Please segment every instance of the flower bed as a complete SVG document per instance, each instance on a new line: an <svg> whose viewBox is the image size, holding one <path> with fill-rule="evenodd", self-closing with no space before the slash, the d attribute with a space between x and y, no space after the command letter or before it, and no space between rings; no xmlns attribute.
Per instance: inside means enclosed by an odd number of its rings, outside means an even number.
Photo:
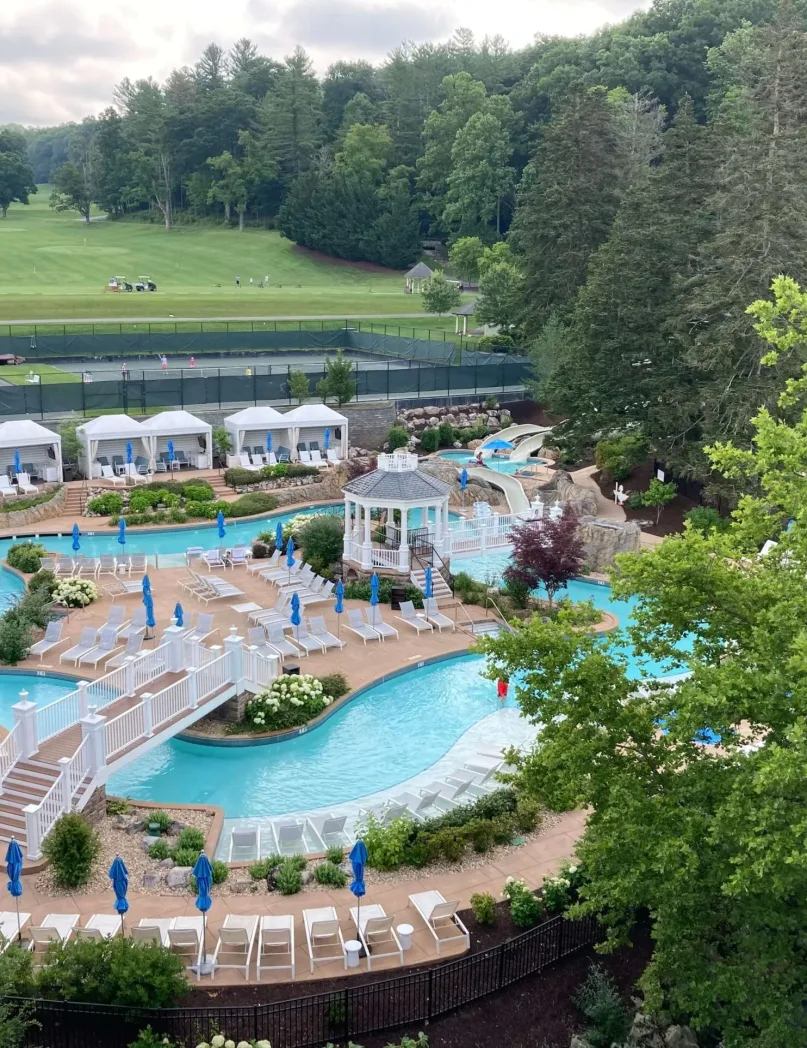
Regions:
<svg viewBox="0 0 807 1048"><path fill-rule="evenodd" d="M244 724L249 730L261 732L293 728L306 723L321 713L333 702L333 698L327 693L322 681L315 676L306 674L299 676L283 676L275 680L269 689L256 695L246 706Z"/></svg>
<svg viewBox="0 0 807 1048"><path fill-rule="evenodd" d="M281 488L305 484L320 478L320 472L316 467L299 464L280 463L274 466L265 466L259 471L236 467L227 468L224 473L224 482L239 492L261 489Z"/></svg>
<svg viewBox="0 0 807 1048"><path fill-rule="evenodd" d="M53 591L53 602L66 607L74 608L85 607L99 598L99 592L95 583L88 579L83 578L69 577L70 578L59 579Z"/></svg>

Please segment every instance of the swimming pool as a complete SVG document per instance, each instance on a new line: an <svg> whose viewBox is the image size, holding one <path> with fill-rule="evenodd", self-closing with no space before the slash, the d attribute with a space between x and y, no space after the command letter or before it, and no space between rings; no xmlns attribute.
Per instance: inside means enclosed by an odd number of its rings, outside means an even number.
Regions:
<svg viewBox="0 0 807 1048"><path fill-rule="evenodd" d="M42 674L0 672L0 725L9 729L15 724L11 706L20 701L20 691L24 690L28 692L28 700L36 702L38 706L48 705L75 689L75 683L52 675Z"/></svg>
<svg viewBox="0 0 807 1048"><path fill-rule="evenodd" d="M498 472L511 475L532 466L548 464L549 460L538 458L531 458L522 461L510 462L508 458L499 456L492 456L485 459L486 467ZM449 460L459 466L471 466L476 464L476 457L471 451L442 451L438 453L439 458Z"/></svg>

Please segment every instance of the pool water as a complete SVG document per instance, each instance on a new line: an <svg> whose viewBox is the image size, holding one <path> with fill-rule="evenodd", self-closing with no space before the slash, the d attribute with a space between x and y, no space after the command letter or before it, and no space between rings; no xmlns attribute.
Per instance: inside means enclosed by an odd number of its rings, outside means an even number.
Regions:
<svg viewBox="0 0 807 1048"><path fill-rule="evenodd" d="M508 458L500 455L485 458L485 467L501 473L511 475L534 466L547 464L548 460L535 458L514 462L510 462ZM476 459L474 454L468 451L445 451L439 453L439 458L449 460L459 466L463 465L468 466L476 465Z"/></svg>
<svg viewBox="0 0 807 1048"><path fill-rule="evenodd" d="M24 690L28 692L28 700L43 706L50 704L75 689L75 683L54 676L31 674L0 672L0 725L6 728L11 728L15 722L11 707L20 701L20 691Z"/></svg>

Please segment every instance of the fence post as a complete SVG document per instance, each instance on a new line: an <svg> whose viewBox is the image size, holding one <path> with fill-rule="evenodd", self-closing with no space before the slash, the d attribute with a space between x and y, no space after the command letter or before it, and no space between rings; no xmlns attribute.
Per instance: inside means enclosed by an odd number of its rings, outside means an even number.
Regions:
<svg viewBox="0 0 807 1048"><path fill-rule="evenodd" d="M79 694L78 701L79 715L79 719L86 717L89 712L88 690L90 682L86 680L81 680L77 682L77 687Z"/></svg>
<svg viewBox="0 0 807 1048"><path fill-rule="evenodd" d="M134 668L136 660L134 656L130 655L125 657L124 662L124 694L127 696L133 696L136 689Z"/></svg>
<svg viewBox="0 0 807 1048"><path fill-rule="evenodd" d="M105 736L106 718L96 713L96 706L90 706L88 715L80 720L83 738L89 740L88 770L91 777L95 777L101 769L106 766L106 740Z"/></svg>
<svg viewBox="0 0 807 1048"><path fill-rule="evenodd" d="M68 814L71 810L72 803L72 793L67 768L70 763L70 757L60 757L57 761L60 768L58 780L61 787L61 792L60 805L63 812Z"/></svg>
<svg viewBox="0 0 807 1048"><path fill-rule="evenodd" d="M190 708L195 710L198 706L198 683L197 676L199 671L198 668L192 667L188 669L187 679L188 677L188 687Z"/></svg>
<svg viewBox="0 0 807 1048"><path fill-rule="evenodd" d="M432 1005L433 983L433 972L434 970L431 966L428 970L427 991L426 1011L425 1022L427 1024L429 1023L432 1017Z"/></svg>
<svg viewBox="0 0 807 1048"><path fill-rule="evenodd" d="M499 944L499 959L498 982L498 989L501 990L503 986L504 964L505 949L504 944Z"/></svg>
<svg viewBox="0 0 807 1048"><path fill-rule="evenodd" d="M36 722L37 704L28 700L28 691L22 690L20 694L20 701L12 707L15 725L18 729L18 745L23 759L29 759L37 752L38 748L37 721Z"/></svg>
<svg viewBox="0 0 807 1048"><path fill-rule="evenodd" d="M144 734L145 738L149 738L153 736L153 711L152 707L153 693L148 692L141 695L144 712L143 716L144 726Z"/></svg>
<svg viewBox="0 0 807 1048"><path fill-rule="evenodd" d="M38 805L30 804L23 808L23 813L25 817L27 848L26 847L27 855L29 860L37 860L42 856L41 847L40 824L38 816L39 809Z"/></svg>
<svg viewBox="0 0 807 1048"><path fill-rule="evenodd" d="M230 626L230 634L224 639L224 648L228 655L228 674L230 682L240 688L243 681L243 661L242 656L243 638L237 635L237 630L235 626Z"/></svg>

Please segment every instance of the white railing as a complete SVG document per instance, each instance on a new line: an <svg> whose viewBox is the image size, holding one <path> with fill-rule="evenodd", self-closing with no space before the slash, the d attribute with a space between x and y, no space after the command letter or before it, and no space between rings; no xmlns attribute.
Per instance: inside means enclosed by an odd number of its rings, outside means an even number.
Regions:
<svg viewBox="0 0 807 1048"><path fill-rule="evenodd" d="M12 767L20 756L18 744L18 726L16 723L0 743L0 784L5 779Z"/></svg>
<svg viewBox="0 0 807 1048"><path fill-rule="evenodd" d="M418 456L413 454L404 452L398 452L389 454L384 453L377 456L377 466L379 470L390 472L407 472L416 470L418 467Z"/></svg>
<svg viewBox="0 0 807 1048"><path fill-rule="evenodd" d="M134 679L134 690L138 691L147 684L163 675L167 670L170 643L165 643L138 658L133 667Z"/></svg>
<svg viewBox="0 0 807 1048"><path fill-rule="evenodd" d="M484 550L490 547L509 545L513 528L523 523L523 519L515 514L501 514L450 522L448 536L451 553L457 553L478 550Z"/></svg>
<svg viewBox="0 0 807 1048"><path fill-rule="evenodd" d="M192 708L190 693L190 679L185 677L154 695L151 700L152 714L152 728L155 730L167 723L186 710Z"/></svg>
<svg viewBox="0 0 807 1048"><path fill-rule="evenodd" d="M200 668L196 674L197 701L200 701L214 693L229 682L229 655L225 653Z"/></svg>
<svg viewBox="0 0 807 1048"><path fill-rule="evenodd" d="M37 740L41 743L65 730L78 722L81 716L80 707L80 691L73 691L52 703L37 710Z"/></svg>
<svg viewBox="0 0 807 1048"><path fill-rule="evenodd" d="M141 702L130 710L107 722L105 726L105 751L107 762L113 756L132 745L146 734L145 727L145 704Z"/></svg>
<svg viewBox="0 0 807 1048"><path fill-rule="evenodd" d="M392 568L398 569L400 562L400 551L397 549L392 549L377 547L371 547L369 551L371 564L373 567Z"/></svg>
<svg viewBox="0 0 807 1048"><path fill-rule="evenodd" d="M38 859L41 854L41 843L52 827L63 812L63 805L64 787L60 776L34 810L25 809L26 825L27 851L29 859Z"/></svg>
<svg viewBox="0 0 807 1048"><path fill-rule="evenodd" d="M245 651L245 678L253 684L259 687L269 687L278 676L279 660L277 656L268 656L261 653L259 649L249 650Z"/></svg>
<svg viewBox="0 0 807 1048"><path fill-rule="evenodd" d="M89 769L89 737L84 739L68 764L64 768L64 773L67 777L71 801L87 776Z"/></svg>

